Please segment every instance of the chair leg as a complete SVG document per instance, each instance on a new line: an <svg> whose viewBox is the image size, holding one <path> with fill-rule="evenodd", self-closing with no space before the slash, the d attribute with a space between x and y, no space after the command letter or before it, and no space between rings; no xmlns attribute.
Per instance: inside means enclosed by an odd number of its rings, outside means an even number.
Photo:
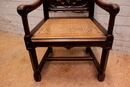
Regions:
<svg viewBox="0 0 130 87"><path fill-rule="evenodd" d="M36 52L34 48L28 50L29 52L31 62L34 73L34 78L36 82L37 80L37 82L41 80L41 75L39 70L37 57Z"/></svg>
<svg viewBox="0 0 130 87"><path fill-rule="evenodd" d="M107 64L109 52L110 49L108 48L103 48L102 53L100 64L100 70L98 75L98 79L99 81L103 81L105 78L105 72Z"/></svg>
<svg viewBox="0 0 130 87"><path fill-rule="evenodd" d="M52 47L48 47L50 53L54 52L53 51Z"/></svg>
<svg viewBox="0 0 130 87"><path fill-rule="evenodd" d="M90 47L86 47L86 52L88 53L90 49Z"/></svg>

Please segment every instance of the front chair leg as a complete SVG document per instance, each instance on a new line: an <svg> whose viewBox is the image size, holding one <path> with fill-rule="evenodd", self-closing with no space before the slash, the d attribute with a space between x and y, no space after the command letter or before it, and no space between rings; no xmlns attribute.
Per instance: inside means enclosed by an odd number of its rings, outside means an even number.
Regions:
<svg viewBox="0 0 130 87"><path fill-rule="evenodd" d="M110 48L103 48L102 53L100 64L100 68L98 76L98 80L101 81L103 81L105 78L105 72L107 64L109 52Z"/></svg>
<svg viewBox="0 0 130 87"><path fill-rule="evenodd" d="M36 82L42 81L41 80L41 75L39 70L36 70L34 73L34 78Z"/></svg>
<svg viewBox="0 0 130 87"><path fill-rule="evenodd" d="M37 82L41 80L41 75L39 70L37 57L36 53L35 48L30 49L28 50L29 52L31 62L34 73L34 78L36 82L37 80Z"/></svg>

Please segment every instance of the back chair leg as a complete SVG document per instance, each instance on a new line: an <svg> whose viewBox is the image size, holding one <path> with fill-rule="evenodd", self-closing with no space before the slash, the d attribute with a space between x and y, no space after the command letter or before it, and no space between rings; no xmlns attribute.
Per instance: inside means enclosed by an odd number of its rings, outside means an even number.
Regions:
<svg viewBox="0 0 130 87"><path fill-rule="evenodd" d="M48 47L50 53L54 52L53 51L52 47Z"/></svg>
<svg viewBox="0 0 130 87"><path fill-rule="evenodd" d="M36 53L35 48L30 49L28 50L29 52L31 62L34 73L34 78L36 81L40 81L41 79L41 74L40 74L38 62Z"/></svg>
<svg viewBox="0 0 130 87"><path fill-rule="evenodd" d="M100 64L100 68L98 76L98 80L101 81L103 81L105 78L105 72L107 64L109 52L110 48L103 48L102 53Z"/></svg>

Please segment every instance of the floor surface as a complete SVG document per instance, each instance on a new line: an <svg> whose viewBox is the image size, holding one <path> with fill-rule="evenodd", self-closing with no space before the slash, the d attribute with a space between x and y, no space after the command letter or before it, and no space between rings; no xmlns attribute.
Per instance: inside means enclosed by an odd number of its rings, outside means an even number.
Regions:
<svg viewBox="0 0 130 87"><path fill-rule="evenodd" d="M5 33L0 31L0 80L0 87L130 87L130 54L126 54L112 51L110 53L109 59L106 71L106 77L104 81L100 83L97 79L97 72L92 62L84 61L76 62L78 61L56 61L46 62L41 73L42 77L41 82L35 82L33 78L33 73L29 57L28 52L25 48L25 46L23 40L23 36L14 34ZM73 55L84 55L85 49L86 48L73 48L67 52L63 54L64 53L62 52L67 50L65 48L61 48L61 54L66 55L70 54ZM43 53L45 52L46 48L37 48L37 54L39 58L39 61L41 58ZM94 49L93 49L98 58L98 60L100 59L100 55L97 54L101 52L101 48L96 48ZM56 48L54 49L58 49L60 48ZM80 52L77 51L80 50Z"/></svg>

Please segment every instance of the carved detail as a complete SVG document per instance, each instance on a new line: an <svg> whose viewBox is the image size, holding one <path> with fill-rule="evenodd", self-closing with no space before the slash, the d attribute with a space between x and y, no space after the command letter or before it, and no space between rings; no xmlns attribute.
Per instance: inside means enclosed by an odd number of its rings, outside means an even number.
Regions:
<svg viewBox="0 0 130 87"><path fill-rule="evenodd" d="M71 46L67 46L65 47L68 51L69 50L74 47Z"/></svg>
<svg viewBox="0 0 130 87"><path fill-rule="evenodd" d="M66 3L75 5L78 1L82 1L80 0L56 0L59 2L63 5Z"/></svg>
<svg viewBox="0 0 130 87"><path fill-rule="evenodd" d="M48 0L49 4L49 7L54 8L76 8L74 7L78 8L76 7L81 8L86 8L88 5L89 0Z"/></svg>

